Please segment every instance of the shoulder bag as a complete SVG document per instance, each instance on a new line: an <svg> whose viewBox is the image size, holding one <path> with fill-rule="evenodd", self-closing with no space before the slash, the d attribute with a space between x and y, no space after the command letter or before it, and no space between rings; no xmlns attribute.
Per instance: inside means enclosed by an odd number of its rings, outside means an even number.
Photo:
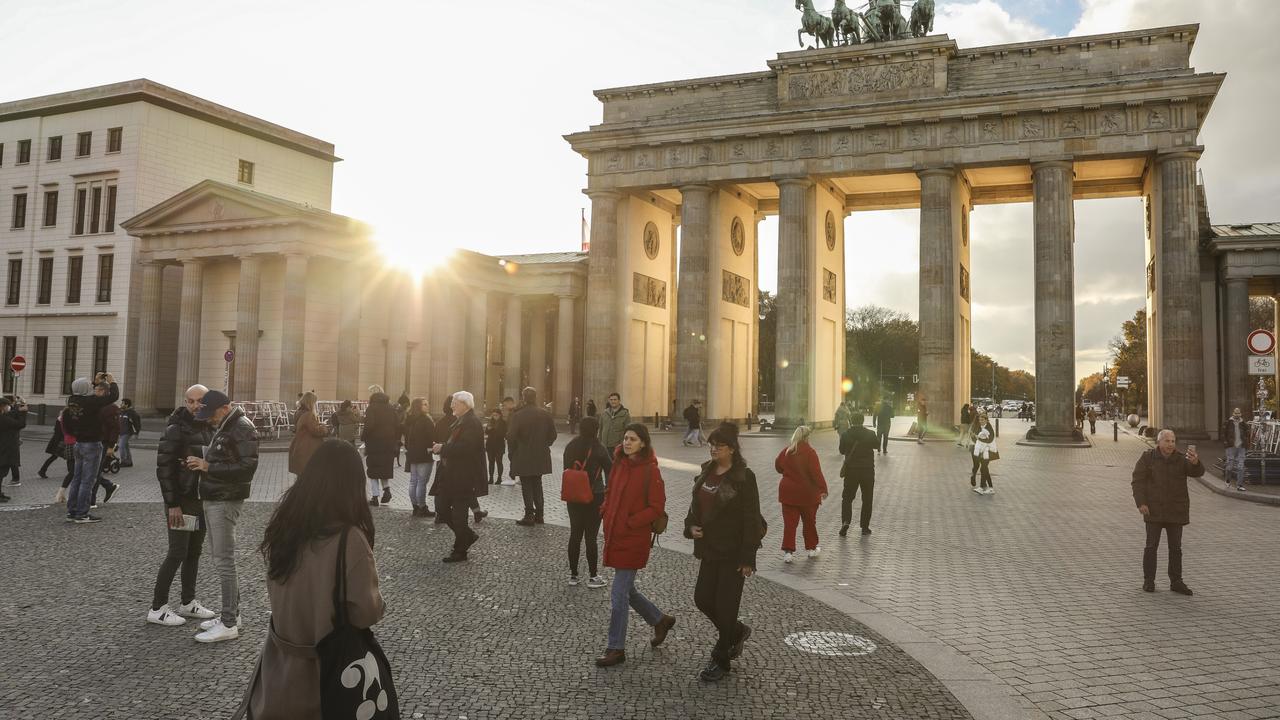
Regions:
<svg viewBox="0 0 1280 720"><path fill-rule="evenodd" d="M588 468L591 455L591 448L589 448L586 460L575 462L572 468L567 468L563 471L562 480L561 500L568 503L583 504L590 504L594 500Z"/></svg>
<svg viewBox="0 0 1280 720"><path fill-rule="evenodd" d="M657 536L665 532L669 523L669 518L667 513L663 509L658 517L653 520L650 528L653 535L652 542L656 542ZM650 494L649 489L653 476L652 464L650 465L645 484L644 489L645 506L648 507Z"/></svg>

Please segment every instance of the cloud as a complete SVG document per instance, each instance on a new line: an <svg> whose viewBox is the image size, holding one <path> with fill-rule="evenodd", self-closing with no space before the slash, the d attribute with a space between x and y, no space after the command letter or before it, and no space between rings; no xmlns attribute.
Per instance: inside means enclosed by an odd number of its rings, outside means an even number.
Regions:
<svg viewBox="0 0 1280 720"><path fill-rule="evenodd" d="M994 0L977 0L976 2L950 3L938 7L934 31L945 32L962 47L972 47L1028 41L1052 36L1047 30L1028 20L1015 17Z"/></svg>

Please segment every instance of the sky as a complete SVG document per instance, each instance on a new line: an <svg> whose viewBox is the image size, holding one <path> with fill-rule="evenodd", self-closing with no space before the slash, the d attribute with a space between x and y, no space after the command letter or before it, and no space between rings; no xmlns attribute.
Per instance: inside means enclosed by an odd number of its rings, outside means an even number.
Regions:
<svg viewBox="0 0 1280 720"><path fill-rule="evenodd" d="M335 169L333 209L371 224L393 254L432 258L457 245L492 254L571 250L579 241L586 163L561 137L601 121L593 89L760 70L779 52L796 49L797 13L791 0L590 0L455 2L233 0L196 4L159 0L0 0L0 67L9 68L0 91L4 101L144 77L331 142L344 160ZM1280 96L1280 46L1272 36L1280 21L1277 0L938 0L935 33L946 33L964 47L1199 22L1202 26L1192 60L1198 70L1229 73L1201 136L1210 212L1216 224L1280 220L1279 135L1270 128ZM1142 210L1137 198L1076 202L1077 375L1100 370L1108 341L1144 302ZM1010 367L1034 370L1031 207L1024 204L978 207L971 220L975 347ZM846 269L849 306L876 303L917 316L918 212L856 213L845 221L852 264ZM776 219L768 219L761 228L761 287L776 287Z"/></svg>

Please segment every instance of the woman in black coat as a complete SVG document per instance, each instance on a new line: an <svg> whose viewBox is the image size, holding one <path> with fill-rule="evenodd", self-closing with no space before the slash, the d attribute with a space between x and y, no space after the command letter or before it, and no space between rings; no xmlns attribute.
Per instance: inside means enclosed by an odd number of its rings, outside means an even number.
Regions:
<svg viewBox="0 0 1280 720"><path fill-rule="evenodd" d="M742 458L736 425L725 423L712 432L708 439L713 459L704 464L693 488L692 499L685 522L684 536L694 540L694 554L701 562L695 590L695 605L713 622L719 634L711 654L711 662L699 673L702 680L712 682L720 680L729 672L731 660L737 658L751 633L751 628L737 620L744 581L754 573L757 553L765 530L759 507L759 495L755 476Z"/></svg>
<svg viewBox="0 0 1280 720"><path fill-rule="evenodd" d="M551 472L552 466L550 449L558 435L551 415L538 405L536 391L530 387L522 391L522 405L512 414L508 431L508 443L511 475L520 478L526 516L516 524L530 526L543 523L544 499L542 478Z"/></svg>
<svg viewBox="0 0 1280 720"><path fill-rule="evenodd" d="M409 494L414 517L434 517L435 513L431 511L426 501L427 485L431 477L434 461L434 457L431 450L435 442L435 425L427 409L425 398L414 398L403 424L403 435L406 454L406 466L410 473Z"/></svg>
<svg viewBox="0 0 1280 720"><path fill-rule="evenodd" d="M38 472L40 478L47 478L47 471L50 465L60 459L64 459L67 466L67 477L69 478L73 470L73 458L64 440L64 433L62 426L60 412L54 424L52 435L46 445L46 452L48 456Z"/></svg>
<svg viewBox="0 0 1280 720"><path fill-rule="evenodd" d="M391 407L389 396L377 385L371 387L371 394L365 416L365 423L360 437L365 446L367 475L369 482L369 504L376 507L379 503L379 489L381 489L381 501L384 505L392 500L388 482L393 477L395 461L399 453L400 426L395 410Z"/></svg>
<svg viewBox="0 0 1280 720"><path fill-rule="evenodd" d="M467 510L476 497L486 495L488 491L485 458L483 425L474 412L474 396L464 391L452 395L452 408L456 417L447 440L434 446L433 450L441 459L431 494L437 498L437 511L439 516L445 518L456 536L452 553L443 560L446 564L468 560L467 549L479 539L479 535L467 526Z"/></svg>
<svg viewBox="0 0 1280 720"><path fill-rule="evenodd" d="M570 524L571 533L568 548L568 556L570 572L569 585L578 585L580 581L578 573L580 548L585 537L589 577L587 583L588 588L603 588L608 584L598 573L598 553L597 538L601 521L600 509L602 505L606 488L605 481L612 467L611 454L599 440L599 420L593 416L581 420L579 424L579 434L566 445L563 455L563 466L566 470L581 466L590 480L593 499L591 503L566 503Z"/></svg>

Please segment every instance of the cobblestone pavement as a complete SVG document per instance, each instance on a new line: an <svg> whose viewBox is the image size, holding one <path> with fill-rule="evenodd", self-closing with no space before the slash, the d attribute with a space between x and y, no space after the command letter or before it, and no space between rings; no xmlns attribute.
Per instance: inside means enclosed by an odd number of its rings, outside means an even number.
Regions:
<svg viewBox="0 0 1280 720"><path fill-rule="evenodd" d="M782 532L772 463L786 439L770 435L743 434L744 455L759 476L770 533L759 564L762 573L848 610L902 646L927 661L931 640L1014 695L1024 710L1005 717L1093 718L1280 718L1280 609L1275 602L1280 568L1280 509L1219 496L1192 482L1192 522L1184 536L1185 578L1197 593L1191 599L1168 592L1162 548L1156 594L1140 592L1143 528L1130 496L1129 477L1134 460L1146 446L1134 436L1098 434L1091 449L1026 448L1014 445L1026 423L1003 421L1002 459L992 465L997 495L985 497L969 492L967 456L951 443L891 442L889 455L879 458L873 536L839 539L839 461L833 432L814 435L833 494L818 513L824 554L784 566L777 550ZM654 436L667 484L670 515L679 519L687 506L689 483L706 450L680 447L679 435ZM150 502L159 498L144 451L114 502ZM285 455L265 455L253 495L270 501L286 486ZM497 517L516 518L521 513L519 487L501 487L481 503ZM46 502L55 489L52 481L30 481L10 492L17 502ZM558 493L558 471L546 484L548 523L568 524ZM761 699L750 693L742 699L781 709L793 695ZM393 508L404 508L405 474L396 476ZM682 540L669 536L662 541L670 549L688 549ZM0 537L8 536L9 514L0 512ZM28 441L26 475L39 448ZM845 682L843 675L823 691L832 693ZM545 528L523 531L534 536L555 532ZM108 506L104 513L109 518L123 510Z"/></svg>

